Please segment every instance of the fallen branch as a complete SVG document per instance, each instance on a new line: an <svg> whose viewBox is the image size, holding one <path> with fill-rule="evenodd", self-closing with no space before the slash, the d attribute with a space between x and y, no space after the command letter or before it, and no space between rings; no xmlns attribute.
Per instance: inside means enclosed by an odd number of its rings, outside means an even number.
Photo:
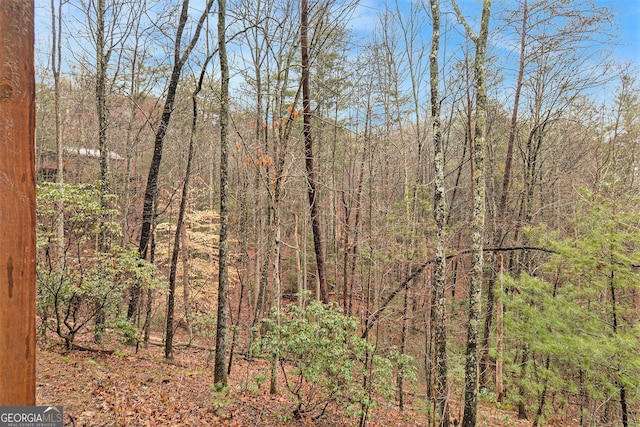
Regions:
<svg viewBox="0 0 640 427"><path fill-rule="evenodd" d="M104 349L98 349L89 347L85 347L74 343L73 345L72 343L70 350L75 350L79 351L92 352L105 354L109 354L110 355L114 353L114 350Z"/></svg>

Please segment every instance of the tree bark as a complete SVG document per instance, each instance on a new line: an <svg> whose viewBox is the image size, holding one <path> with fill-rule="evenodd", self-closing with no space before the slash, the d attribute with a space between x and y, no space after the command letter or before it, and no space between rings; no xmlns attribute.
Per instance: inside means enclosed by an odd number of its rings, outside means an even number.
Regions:
<svg viewBox="0 0 640 427"><path fill-rule="evenodd" d="M440 113L439 78L439 63L438 59L440 40L440 9L438 0L430 0L432 23L432 39L430 57L431 116L433 131L435 181L434 198L434 215L437 231L437 237L434 261L433 290L432 298L433 312L432 326L434 330L436 378L436 387L435 396L441 427L449 427L448 401L447 361L446 348L447 339L446 326L446 300L445 296L446 280L445 230L446 224L446 217L444 167L444 153L442 137Z"/></svg>
<svg viewBox="0 0 640 427"><path fill-rule="evenodd" d="M96 64L96 108L98 123L98 143L100 159L100 203L104 212L101 219L98 247L100 252L107 252L109 245L105 224L109 220L106 213L108 208L107 197L110 185L109 180L109 152L107 134L106 83L107 70L110 53L109 49L105 50L105 0L98 0L96 4L96 27L95 42ZM97 304L95 317L94 340L97 343L101 342L105 327L106 315L103 308Z"/></svg>
<svg viewBox="0 0 640 427"><path fill-rule="evenodd" d="M106 102L106 85L107 69L110 52L109 50L105 51L105 0L97 0L96 7L96 33L95 38L96 60L96 106L98 122L98 144L100 155L101 205L105 208L105 197L108 191L109 185L109 167L107 129Z"/></svg>
<svg viewBox="0 0 640 427"><path fill-rule="evenodd" d="M190 291L189 268L189 248L187 232L184 220L181 227L182 228L180 237L181 243L181 255L183 271L183 299L185 323L189 338L189 343L191 343L193 339L193 333L191 325L191 304Z"/></svg>
<svg viewBox="0 0 640 427"><path fill-rule="evenodd" d="M35 172L35 104L34 54L34 1L16 0L5 0L0 2L0 136L0 195L0 242L0 269L0 324L2 328L0 341L0 406L35 406L35 346L36 245Z"/></svg>
<svg viewBox="0 0 640 427"><path fill-rule="evenodd" d="M317 178L314 168L313 143L311 128L311 121L310 88L309 84L310 74L310 67L308 51L308 0L301 0L301 32L300 36L301 42L302 80L303 101L303 129L305 145L305 164L307 176L307 185L313 236L318 278L320 289L320 300L324 303L329 303L329 292L326 277L320 221L319 210L319 200L316 185Z"/></svg>
<svg viewBox="0 0 640 427"><path fill-rule="evenodd" d="M226 40L226 0L218 0L218 21L217 25L218 35L218 50L221 75L220 96L220 209L219 267L218 282L218 299L215 360L214 365L214 383L216 387L227 387L226 355L227 339L227 328L229 304L228 259L228 238L227 234L228 220L228 208L227 203L229 182L228 177L228 134L229 112L229 71L227 59Z"/></svg>
<svg viewBox="0 0 640 427"><path fill-rule="evenodd" d="M504 398L503 369L503 334L504 336L503 327L503 319L504 309L502 300L500 298L497 302L496 313L496 371L495 375L496 387L496 400L499 402L503 402ZM503 259L501 254L500 257L500 274L503 274ZM501 294L503 290L502 278L500 278L500 286L499 290Z"/></svg>
<svg viewBox="0 0 640 427"><path fill-rule="evenodd" d="M477 419L477 411L479 384L478 379L478 350L479 328L481 305L481 291L483 279L483 258L485 215L485 190L484 157L486 141L486 118L487 94L485 76L485 60L491 4L491 0L484 0L482 11L479 36L475 36L459 9L455 0L452 1L457 16L464 26L467 34L473 41L475 45L474 74L474 85L476 101L476 111L474 131L473 161L474 165L474 198L472 252L472 267L473 273L469 293L469 321L467 337L465 373L465 395L464 404L463 427L475 427Z"/></svg>
<svg viewBox="0 0 640 427"><path fill-rule="evenodd" d="M64 152L62 138L61 109L60 77L61 67L62 2L62 0L58 2L57 14L54 0L51 0L52 18L52 41L51 62L52 74L54 86L54 116L56 155L57 164L56 167L56 182L61 188L64 183ZM55 265L59 265L59 261L64 251L64 213L64 204L62 200L57 205L58 210L61 214L56 216L56 223L55 228L57 243L53 256Z"/></svg>

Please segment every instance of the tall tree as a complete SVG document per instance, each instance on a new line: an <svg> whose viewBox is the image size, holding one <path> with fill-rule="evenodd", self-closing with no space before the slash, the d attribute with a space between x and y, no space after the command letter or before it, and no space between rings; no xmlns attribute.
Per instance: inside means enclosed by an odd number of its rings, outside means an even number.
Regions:
<svg viewBox="0 0 640 427"><path fill-rule="evenodd" d="M98 144L100 155L100 179L101 183L100 192L100 203L105 213L107 210L107 196L110 191L109 156L109 148L107 134L108 121L107 120L107 105L106 101L107 89L106 85L107 73L107 69L111 53L111 49L105 46L105 0L97 0L96 6L95 35L96 69L96 109L98 121ZM103 309L98 309L96 315L95 319L94 340L99 343L105 326L105 315ZM100 252L107 252L109 245L107 239L108 233L102 223L100 227L103 231L100 235L98 244ZM101 221L104 223L109 220L104 216Z"/></svg>
<svg viewBox="0 0 640 427"><path fill-rule="evenodd" d="M475 427L477 418L477 410L479 386L478 369L478 347L481 304L481 292L483 280L483 258L485 215L485 186L484 159L486 143L487 95L485 72L485 61L489 22L491 7L491 0L483 0L480 29L477 35L472 30L458 6L456 0L451 0L459 21L463 24L467 35L473 42L475 46L474 73L474 84L476 103L473 146L474 177L473 175L474 193L472 255L472 267L473 271L469 293L469 320L467 338L465 372L465 395L464 404L463 427Z"/></svg>
<svg viewBox="0 0 640 427"><path fill-rule="evenodd" d="M96 7L95 39L96 57L96 104L98 120L98 145L100 152L100 175L102 200L103 208L105 202L104 197L109 191L109 151L107 135L106 87L107 69L111 52L109 48L105 49L105 0L97 0Z"/></svg>
<svg viewBox="0 0 640 427"><path fill-rule="evenodd" d="M189 0L183 0L173 47L174 47L173 66L162 113L161 119L155 134L153 155L148 175L144 198L140 239L138 250L142 260L147 257L151 235L151 226L154 212L153 207L155 196L158 191L158 178L166 133L171 119L178 86L183 67L196 44L206 18L213 4L213 0L208 0L195 28L192 38L183 50L182 37L188 20L189 6ZM130 298L127 316L131 321L137 314L140 297L141 287L135 282L130 291Z"/></svg>
<svg viewBox="0 0 640 427"><path fill-rule="evenodd" d="M319 198L317 190L317 179L314 167L313 145L311 119L312 119L310 85L310 68L308 34L308 17L309 13L308 0L301 0L301 28L300 32L301 48L301 58L302 72L301 76L302 84L302 95L305 150L305 165L307 176L307 187L314 245L319 286L320 290L320 300L324 303L329 303L329 293L326 276L322 237L322 231L320 223L319 204Z"/></svg>
<svg viewBox="0 0 640 427"><path fill-rule="evenodd" d="M439 62L438 58L440 43L440 8L438 0L430 0L430 4L432 20L432 35L430 59L431 115L433 133L435 182L434 201L434 214L437 230L436 252L434 259L434 266L432 299L433 313L432 326L434 330L436 370L436 400L438 407L441 427L449 427L448 404L447 358L446 351L447 338L446 329L446 300L445 296L446 276L445 232L446 222L444 155L441 127L439 85Z"/></svg>
<svg viewBox="0 0 640 427"><path fill-rule="evenodd" d="M218 387L227 386L226 352L227 344L227 327L229 306L228 261L228 237L227 233L228 221L228 208L227 204L229 183L228 178L228 134L229 112L229 71L226 46L226 0L218 0L218 20L217 24L218 36L218 50L221 74L220 91L220 226L219 249L218 300L216 338L216 347L214 369L214 384Z"/></svg>
<svg viewBox="0 0 640 427"><path fill-rule="evenodd" d="M0 136L0 176L0 223L2 227L0 234L0 260L2 271L0 275L0 324L2 328L0 335L0 406L35 406L35 359L36 343L35 339L36 255L35 162L35 90L34 67L34 1L9 0L0 2Z"/></svg>
<svg viewBox="0 0 640 427"><path fill-rule="evenodd" d="M62 54L61 55L62 25L62 10L63 0L59 0L56 8L55 0L51 0L51 12L52 34L51 65L54 89L54 114L55 142L57 163L56 168L56 183L61 186L64 182L64 153L62 137L61 108L61 93L60 89L61 83L60 79ZM64 215L58 215L56 224L57 252L54 256L57 260L64 248ZM60 212L64 212L64 206L61 200L57 208Z"/></svg>
<svg viewBox="0 0 640 427"><path fill-rule="evenodd" d="M522 13L520 33L520 44L518 68L511 119L507 144L507 150L500 197L495 217L497 223L506 223L505 216L507 208L507 201L511 182L513 155L514 147L517 133L518 113L524 77L524 72L526 61L526 51L528 20L528 1L524 0L522 6ZM487 304L480 361L480 368L481 383L485 384L489 361L489 343L493 321L493 309L495 297L495 286L498 267L498 257L492 258L496 264L492 270L487 290ZM498 227L494 231L493 246L497 247L504 242L505 233L501 230L507 227Z"/></svg>
<svg viewBox="0 0 640 427"><path fill-rule="evenodd" d="M198 121L198 110L197 97L201 90L203 81L207 66L212 56L209 55L203 65L201 72L192 95L192 119L187 158L186 169L183 184L178 216L176 223L176 229L170 263L169 280L165 334L165 359L173 359L174 316L175 302L175 290L178 259L180 252L180 245L186 246L186 236L185 218L188 201L189 184L191 179L195 140ZM188 269L185 260L184 275L185 315L187 326L189 328L188 309ZM187 251L186 247L182 250Z"/></svg>

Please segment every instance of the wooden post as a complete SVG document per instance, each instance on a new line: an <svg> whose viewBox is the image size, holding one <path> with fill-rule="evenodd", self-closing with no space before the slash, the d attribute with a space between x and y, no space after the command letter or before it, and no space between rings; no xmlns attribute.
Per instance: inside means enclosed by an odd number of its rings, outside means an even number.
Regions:
<svg viewBox="0 0 640 427"><path fill-rule="evenodd" d="M35 92L34 69L34 0L0 0L0 7L0 406L35 406L35 259L36 255L35 236L36 222L35 199Z"/></svg>

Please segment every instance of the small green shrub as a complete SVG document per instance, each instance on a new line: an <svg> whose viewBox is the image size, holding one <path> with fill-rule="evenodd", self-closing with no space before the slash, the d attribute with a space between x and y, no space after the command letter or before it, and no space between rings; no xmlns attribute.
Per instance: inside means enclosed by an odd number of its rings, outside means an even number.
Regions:
<svg viewBox="0 0 640 427"><path fill-rule="evenodd" d="M363 416L379 399L392 400L394 396L393 381L394 355L389 357L376 355L372 344L359 337L358 319L346 316L336 304L326 305L313 301L304 310L290 304L281 314L274 313L272 318L264 320L268 330L258 344L263 354L272 360L276 357L280 364L285 387L294 399L293 416L297 418L309 417L315 419L322 417L329 406L334 405L344 410L348 416ZM401 362L407 372L406 379L412 379L409 358L403 357Z"/></svg>
<svg viewBox="0 0 640 427"><path fill-rule="evenodd" d="M114 218L118 218L118 211L102 207L99 186L83 184L76 185L44 183L39 186L37 192L38 214L37 245L37 311L40 318L42 330L51 330L63 339L67 348L72 348L77 335L95 326L94 335L97 340L103 334L106 326L111 326L124 337L137 335L136 327L121 319L122 302L133 283L141 284L143 289L161 287L155 269L151 264L139 259L136 249L132 246L123 247L115 243L122 240L122 230ZM109 195L105 199L111 205L115 196ZM60 235L59 224L64 224L64 233Z"/></svg>

